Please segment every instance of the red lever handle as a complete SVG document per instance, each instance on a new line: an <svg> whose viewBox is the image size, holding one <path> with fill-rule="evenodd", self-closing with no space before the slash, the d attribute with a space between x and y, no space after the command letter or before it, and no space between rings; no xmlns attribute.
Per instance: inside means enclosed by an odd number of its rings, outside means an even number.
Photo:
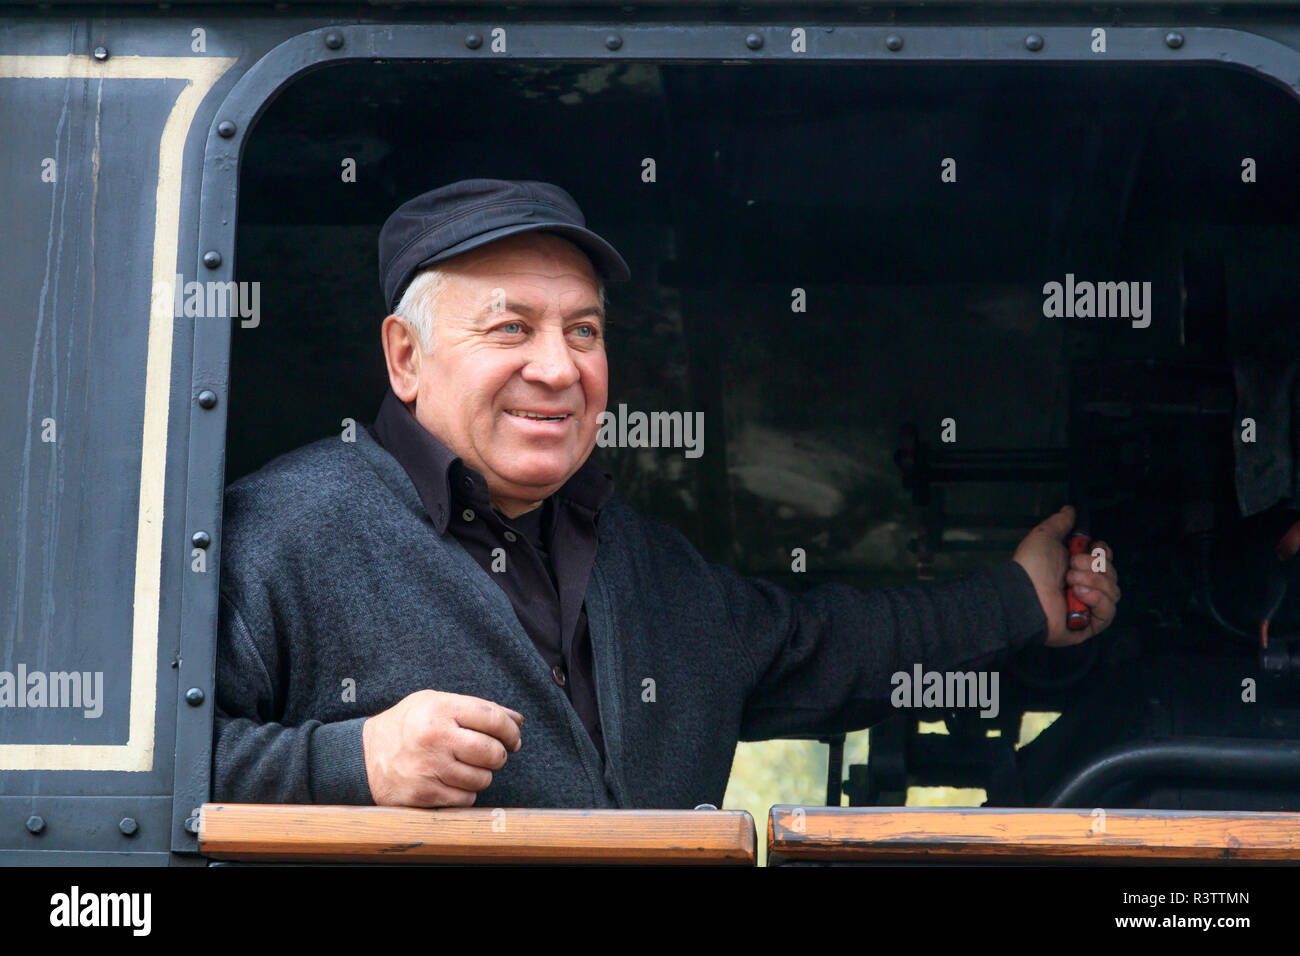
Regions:
<svg viewBox="0 0 1300 956"><path fill-rule="evenodd" d="M1067 628L1074 631L1086 629L1091 621L1091 615L1090 608L1075 595L1074 589L1071 585L1067 590ZM1070 536L1068 542L1068 551L1071 556L1088 553L1091 541L1090 536L1084 531L1075 531Z"/></svg>

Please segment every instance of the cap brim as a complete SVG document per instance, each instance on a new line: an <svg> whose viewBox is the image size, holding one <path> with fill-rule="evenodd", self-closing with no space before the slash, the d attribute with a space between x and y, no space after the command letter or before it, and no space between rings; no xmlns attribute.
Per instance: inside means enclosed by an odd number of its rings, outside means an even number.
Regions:
<svg viewBox="0 0 1300 956"><path fill-rule="evenodd" d="M606 281L618 282L630 280L630 269L625 261L613 246L591 230L568 223L548 223L544 222L512 225L477 235L420 262L414 269L418 270L510 235L534 231L544 231L558 234L574 242L593 260L593 264Z"/></svg>

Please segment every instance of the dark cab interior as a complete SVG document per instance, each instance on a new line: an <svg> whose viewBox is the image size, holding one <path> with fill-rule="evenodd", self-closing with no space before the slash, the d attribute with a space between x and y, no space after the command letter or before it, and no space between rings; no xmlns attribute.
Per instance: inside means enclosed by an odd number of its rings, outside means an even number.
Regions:
<svg viewBox="0 0 1300 956"><path fill-rule="evenodd" d="M1300 233L1300 106L1282 89L1230 68L941 64L429 63L343 63L305 74L274 99L253 129L242 159L236 279L262 282L260 325L234 331L225 479L231 483L287 450L374 418L387 383L377 331L384 316L374 242L390 210L414 194L468 176L545 180L565 187L631 266L632 281L609 288L610 407L704 412L706 453L692 459L677 449L597 448L632 504L677 526L705 556L798 590L833 581L869 586L941 581L1005 559L1028 529L1067 501L1087 508L1092 533L1113 546L1124 592L1118 622L1100 638L1069 650L1032 649L1001 662L1001 712L894 710L883 695L867 763L848 766L843 786L851 805L901 804L910 785L984 788L988 806L1116 806L1179 809L1300 810L1300 623L1300 406L1297 402ZM1145 315L1045 316L1046 283L1127 282L1149 290ZM1015 747L1024 712L1060 713L1031 743ZM943 721L947 734L919 733L919 722ZM807 570L791 570L794 548L806 551ZM355 183L340 176L346 158L356 161Z"/></svg>

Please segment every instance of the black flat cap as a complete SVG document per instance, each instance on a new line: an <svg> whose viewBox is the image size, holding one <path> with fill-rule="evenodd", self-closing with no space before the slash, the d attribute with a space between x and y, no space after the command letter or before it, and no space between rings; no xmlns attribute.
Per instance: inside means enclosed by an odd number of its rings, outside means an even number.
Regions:
<svg viewBox="0 0 1300 956"><path fill-rule="evenodd" d="M556 233L578 245L590 258L595 269L608 281L625 281L631 277L627 264L612 245L586 227L584 215L574 199L562 188L545 182L489 179L465 179L422 194L400 205L384 223L379 236L379 260L381 284L390 315L395 310L407 285L422 268L510 235L534 230Z"/></svg>

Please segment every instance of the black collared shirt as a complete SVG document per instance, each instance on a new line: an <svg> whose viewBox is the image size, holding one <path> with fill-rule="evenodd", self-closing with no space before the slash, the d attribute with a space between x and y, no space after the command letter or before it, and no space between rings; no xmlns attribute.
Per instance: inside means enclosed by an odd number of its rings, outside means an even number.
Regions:
<svg viewBox="0 0 1300 956"><path fill-rule="evenodd" d="M593 658L583 601L597 546L596 522L600 509L614 492L612 477L589 459L561 488L533 510L510 520L492 508L486 479L427 431L389 388L374 424L368 428L378 443L398 461L409 476L438 534L450 532L508 596L519 620L550 669L553 680L564 689L602 757L604 752L595 688Z"/></svg>

